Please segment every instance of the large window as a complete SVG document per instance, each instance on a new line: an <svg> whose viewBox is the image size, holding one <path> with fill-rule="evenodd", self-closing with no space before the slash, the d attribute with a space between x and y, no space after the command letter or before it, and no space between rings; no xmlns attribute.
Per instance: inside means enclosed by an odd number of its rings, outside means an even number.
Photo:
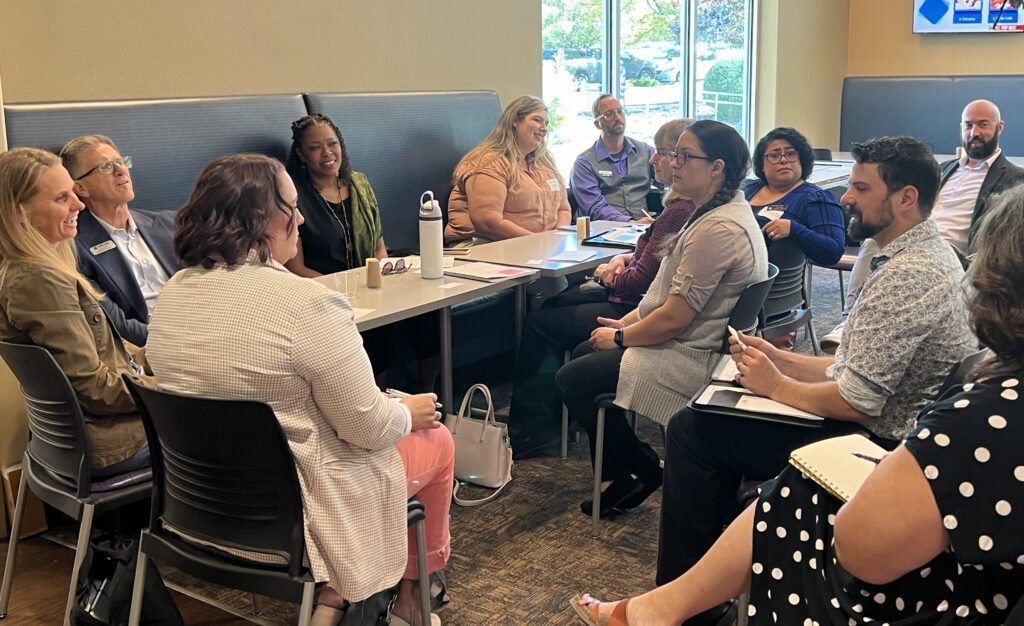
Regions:
<svg viewBox="0 0 1024 626"><path fill-rule="evenodd" d="M576 156L598 136L592 121L591 103L602 92L612 93L622 101L627 114L627 134L649 141L660 124L675 117L719 120L736 128L748 141L751 127L752 33L755 0L542 0L543 31L543 96L549 106L553 129L549 143L560 169L567 175Z"/></svg>

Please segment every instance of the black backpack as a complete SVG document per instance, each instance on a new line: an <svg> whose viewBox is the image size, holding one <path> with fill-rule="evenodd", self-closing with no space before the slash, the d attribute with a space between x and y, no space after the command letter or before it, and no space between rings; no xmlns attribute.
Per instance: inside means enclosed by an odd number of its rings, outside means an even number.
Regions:
<svg viewBox="0 0 1024 626"><path fill-rule="evenodd" d="M120 534L110 534L96 537L91 540L76 583L76 600L70 621L77 626L120 626L128 623L138 552L138 539ZM140 623L147 626L184 626L184 621L153 562L148 561Z"/></svg>

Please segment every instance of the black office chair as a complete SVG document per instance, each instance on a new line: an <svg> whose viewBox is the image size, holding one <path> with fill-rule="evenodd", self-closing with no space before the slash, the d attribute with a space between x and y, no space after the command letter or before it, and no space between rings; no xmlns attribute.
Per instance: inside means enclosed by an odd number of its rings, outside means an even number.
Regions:
<svg viewBox="0 0 1024 626"><path fill-rule="evenodd" d="M860 252L861 241L851 237L848 232L852 216L844 210L844 232L846 232L846 244L842 255L835 263L828 265L821 265L811 262L807 263L807 287L808 309L810 305L810 301L813 289L812 288L813 279L812 272L814 266L837 270L838 274L840 303L842 311L846 313L847 303L847 296L843 273L852 271L855 262ZM828 189L839 200L848 188L843 186Z"/></svg>
<svg viewBox="0 0 1024 626"><path fill-rule="evenodd" d="M150 558L210 582L300 604L298 624L307 625L312 615L315 582L305 562L304 530L301 491L292 454L278 420L269 405L255 401L210 399L151 389L125 379L143 418L153 461L153 502L149 529L142 531L129 625L138 626L146 565ZM423 504L411 499L408 506L409 525L416 523L422 615L430 613L429 584L426 568ZM200 542L228 549L261 553L259 562Z"/></svg>
<svg viewBox="0 0 1024 626"><path fill-rule="evenodd" d="M656 217L664 210L664 206L662 202L665 192L663 189L652 188L647 194L645 198L645 202L648 213Z"/></svg>
<svg viewBox="0 0 1024 626"><path fill-rule="evenodd" d="M735 305L727 324L734 329L748 335L752 335L756 331L763 306L770 290L779 272L779 267L769 262L768 267L768 278L751 284L746 287ZM729 354L728 332L723 336L722 353Z"/></svg>
<svg viewBox="0 0 1024 626"><path fill-rule="evenodd" d="M1024 597L1022 597L1016 604L1008 616L1004 623L1005 625L1014 626L1024 624Z"/></svg>
<svg viewBox="0 0 1024 626"><path fill-rule="evenodd" d="M944 381L935 398L941 398L948 390L957 385L961 385L966 381L967 377L989 353L989 350L986 348L963 357L951 371Z"/></svg>
<svg viewBox="0 0 1024 626"><path fill-rule="evenodd" d="M812 323L811 311L807 306L805 275L806 257L795 241L788 238L772 242L768 252L770 262L778 267L779 271L767 295L759 320L758 326L762 336L767 339L789 333L805 325L815 354L819 353L818 341Z"/></svg>
<svg viewBox="0 0 1024 626"><path fill-rule="evenodd" d="M575 223L576 219L579 215L579 205L577 200L571 188L567 186L567 197L570 208L571 223Z"/></svg>
<svg viewBox="0 0 1024 626"><path fill-rule="evenodd" d="M601 488L604 452L605 430L605 420L606 412L614 403L616 393L606 393L595 396L594 400L597 410L595 433L595 453L593 473L594 474L592 490L592 536L596 538L599 532L602 489ZM634 420L638 419L633 415Z"/></svg>
<svg viewBox="0 0 1024 626"><path fill-rule="evenodd" d="M10 596L27 488L44 502L80 522L65 614L64 623L69 624L69 616L75 600L76 581L87 550L94 516L146 498L151 490L150 469L140 470L94 482L91 473L92 459L81 408L71 384L50 353L42 347L0 342L0 354L17 378L26 403L30 435L22 463L22 471L15 508L3 581L0 587L0 618L6 617Z"/></svg>
<svg viewBox="0 0 1024 626"><path fill-rule="evenodd" d="M833 155L831 149L825 148L814 148L812 149L814 160L819 161L833 161Z"/></svg>

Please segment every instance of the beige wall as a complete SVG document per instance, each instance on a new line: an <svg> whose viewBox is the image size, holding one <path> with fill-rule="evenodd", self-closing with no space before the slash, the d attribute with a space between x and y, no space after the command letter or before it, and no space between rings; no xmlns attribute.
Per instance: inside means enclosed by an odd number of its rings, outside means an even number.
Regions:
<svg viewBox="0 0 1024 626"><path fill-rule="evenodd" d="M388 91L474 89L496 89L504 103L523 93L541 93L540 2L498 0L296 0L285 2L266 0L179 0L175 2L69 2L56 0L4 1L0 23L0 73L7 102L270 93L309 91Z"/></svg>
<svg viewBox="0 0 1024 626"><path fill-rule="evenodd" d="M523 93L541 93L540 34L540 2L496 0L296 0L287 3L264 0L180 0L176 3L118 2L99 8L94 2L36 1L4 2L0 30L0 70L4 97L10 102L322 91L381 91L479 88L496 89L504 103ZM756 137L779 125L795 125L818 147L837 146L842 79L847 75L895 75L1021 72L1018 50L1024 39L1014 35L913 35L910 2L882 0L760 0L755 130Z"/></svg>
<svg viewBox="0 0 1024 626"><path fill-rule="evenodd" d="M756 99L755 138L778 126L793 126L807 136L813 146L834 149L839 142L839 117L842 83L847 67L848 30L847 16L852 6L863 0L837 0L760 0L758 46L758 70Z"/></svg>
<svg viewBox="0 0 1024 626"><path fill-rule="evenodd" d="M937 34L921 35L912 33L912 13L911 2L888 0L855 0L849 3L849 47L847 73L852 76L897 75L1020 74L1024 68L1021 55L1024 50L1024 36L1017 34Z"/></svg>

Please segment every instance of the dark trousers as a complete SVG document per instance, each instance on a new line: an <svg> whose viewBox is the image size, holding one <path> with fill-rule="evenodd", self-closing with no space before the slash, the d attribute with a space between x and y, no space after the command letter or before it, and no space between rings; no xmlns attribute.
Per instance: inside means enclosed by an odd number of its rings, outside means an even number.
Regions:
<svg viewBox="0 0 1024 626"><path fill-rule="evenodd" d="M559 370L555 379L560 396L568 408L570 416L580 424L588 434L592 463L595 459L597 406L594 399L599 395L616 392L620 364L624 349L593 351L587 343L581 343L573 352L573 359ZM638 439L626 419L624 410L616 406L610 406L605 413L605 441L602 474L603 479L610 480L627 477L632 473L642 478L659 468L659 458L652 448Z"/></svg>
<svg viewBox="0 0 1024 626"><path fill-rule="evenodd" d="M591 281L571 287L561 294L546 301L542 309L530 314L525 323L516 367L515 382L509 413L509 422L533 429L557 429L562 409L555 382L555 374L562 365L563 353L589 338L592 330L598 326L597 317L620 318L635 307L630 304L608 302L606 290Z"/></svg>
<svg viewBox="0 0 1024 626"><path fill-rule="evenodd" d="M821 428L813 428L706 413L686 408L672 416L667 428L658 561L656 583L661 585L673 580L693 566L708 550L738 513L737 492L742 478L764 480L774 477L786 466L791 451L804 445L828 438L857 432L871 436L869 432L856 423L827 419ZM896 443L872 436L873 440L890 450Z"/></svg>
<svg viewBox="0 0 1024 626"><path fill-rule="evenodd" d="M365 350L370 360L374 374L377 375L388 370L395 361L399 347L400 338L411 345L415 356L419 360L439 355L440 349L439 337L440 313L433 312L420 315L392 324L371 329L361 333Z"/></svg>

